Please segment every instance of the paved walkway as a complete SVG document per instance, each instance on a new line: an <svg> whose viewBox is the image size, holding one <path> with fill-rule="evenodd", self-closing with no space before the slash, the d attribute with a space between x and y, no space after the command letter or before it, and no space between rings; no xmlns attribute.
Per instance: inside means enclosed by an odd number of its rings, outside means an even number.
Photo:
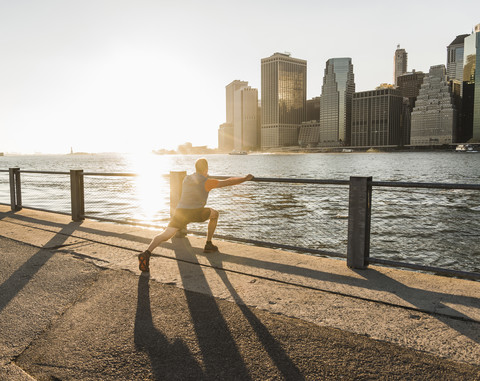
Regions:
<svg viewBox="0 0 480 381"><path fill-rule="evenodd" d="M75 223L67 216L30 210L11 213L8 207L0 205L0 380L63 379L139 380L148 379L293 379L403 379L480 380L480 283L375 266L358 272L348 269L343 261L221 241L216 241L221 252L207 255L202 253L204 239L191 236L169 242L157 248L152 258L150 276L140 275L135 254L145 248L155 232L148 229L89 221Z"/></svg>

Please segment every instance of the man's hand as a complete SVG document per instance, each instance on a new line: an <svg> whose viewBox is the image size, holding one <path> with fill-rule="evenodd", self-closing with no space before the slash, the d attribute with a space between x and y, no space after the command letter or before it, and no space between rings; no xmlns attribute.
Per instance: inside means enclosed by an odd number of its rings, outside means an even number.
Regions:
<svg viewBox="0 0 480 381"><path fill-rule="evenodd" d="M245 181L249 181L253 179L254 177L253 175L249 174L245 176Z"/></svg>

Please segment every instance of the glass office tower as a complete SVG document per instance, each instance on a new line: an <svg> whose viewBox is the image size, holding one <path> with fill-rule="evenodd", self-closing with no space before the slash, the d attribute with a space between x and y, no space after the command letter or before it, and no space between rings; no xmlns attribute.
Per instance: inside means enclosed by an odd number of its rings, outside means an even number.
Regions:
<svg viewBox="0 0 480 381"><path fill-rule="evenodd" d="M480 23L475 28L475 32L464 39L464 60L463 83L463 126L465 130L469 132L467 138L471 136L473 142L480 142L480 70L475 70L480 67Z"/></svg>
<svg viewBox="0 0 480 381"><path fill-rule="evenodd" d="M307 61L290 57L290 54L275 53L270 57L261 60L261 97L262 113L261 136L261 145L262 149L298 145L298 133L300 125L306 118L306 89Z"/></svg>
<svg viewBox="0 0 480 381"><path fill-rule="evenodd" d="M332 58L327 61L323 82L322 91L320 102L320 136L319 145L324 146L350 145L350 140L351 112L352 100L355 89L353 66L351 58Z"/></svg>

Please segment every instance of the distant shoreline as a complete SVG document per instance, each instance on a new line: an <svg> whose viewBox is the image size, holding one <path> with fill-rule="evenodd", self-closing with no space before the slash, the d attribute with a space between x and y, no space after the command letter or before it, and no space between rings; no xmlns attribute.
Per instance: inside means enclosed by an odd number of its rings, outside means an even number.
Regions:
<svg viewBox="0 0 480 381"><path fill-rule="evenodd" d="M427 147L366 147L315 147L309 148L291 147L287 147L279 149L269 149L262 151L252 151L245 155L239 156L258 155L276 155L299 154L330 153L416 153L423 152L427 153L432 152L460 152L455 150L456 144L449 146ZM38 152L34 153L3 152L4 155L0 157L25 156L47 156L51 155L76 156L106 155L125 154L133 154L135 153L123 152L81 152L59 153L42 153ZM221 152L217 150L211 150L194 152L182 153L171 151L154 150L149 153L161 156L204 155L227 155L231 152ZM476 144L471 145L478 146L477 151L480 150L480 145Z"/></svg>

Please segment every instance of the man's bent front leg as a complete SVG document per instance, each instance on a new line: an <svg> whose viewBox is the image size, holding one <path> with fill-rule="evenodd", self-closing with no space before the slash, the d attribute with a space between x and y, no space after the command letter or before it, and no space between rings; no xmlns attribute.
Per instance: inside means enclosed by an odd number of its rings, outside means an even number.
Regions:
<svg viewBox="0 0 480 381"><path fill-rule="evenodd" d="M217 225L219 214L217 210L211 209L211 211L209 219L207 234L207 241L211 241L213 237Z"/></svg>
<svg viewBox="0 0 480 381"><path fill-rule="evenodd" d="M167 241L175 235L179 229L177 228L171 227L167 227L162 233L154 237L151 242L147 250L151 253L157 246L163 242Z"/></svg>

